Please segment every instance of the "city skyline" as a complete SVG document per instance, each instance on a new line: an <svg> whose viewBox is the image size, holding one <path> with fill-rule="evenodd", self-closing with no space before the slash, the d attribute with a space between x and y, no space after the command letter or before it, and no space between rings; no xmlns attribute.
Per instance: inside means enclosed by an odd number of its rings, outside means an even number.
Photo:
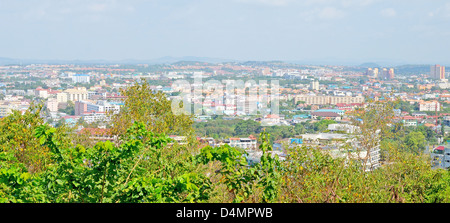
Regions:
<svg viewBox="0 0 450 223"><path fill-rule="evenodd" d="M224 60L275 60L311 63L354 65L369 62L399 64L450 64L450 60L446 59L445 54L450 48L446 40L450 33L444 29L450 25L450 4L445 1L399 1L371 0L357 1L349 0L293 1L288 0L180 1L148 1L142 0L124 1L104 0L86 1L82 0L66 1L17 1L0 1L0 28L7 31L0 39L0 45L3 49L0 57L19 59L63 60L150 60L167 57L197 57L218 58Z"/></svg>

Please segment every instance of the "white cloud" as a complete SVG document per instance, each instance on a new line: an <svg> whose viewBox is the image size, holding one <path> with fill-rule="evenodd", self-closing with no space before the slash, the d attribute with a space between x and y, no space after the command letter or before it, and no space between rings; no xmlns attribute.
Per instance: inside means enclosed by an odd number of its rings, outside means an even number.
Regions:
<svg viewBox="0 0 450 223"><path fill-rule="evenodd" d="M391 8L387 8L382 10L381 9L380 13L382 16L387 17L393 17L397 15L396 11L394 10L396 9Z"/></svg>

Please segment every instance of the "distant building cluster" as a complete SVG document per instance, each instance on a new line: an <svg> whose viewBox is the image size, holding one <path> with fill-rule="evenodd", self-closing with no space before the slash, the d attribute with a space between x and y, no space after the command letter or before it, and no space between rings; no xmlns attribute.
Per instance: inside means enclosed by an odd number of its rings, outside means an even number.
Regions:
<svg viewBox="0 0 450 223"><path fill-rule="evenodd" d="M358 103L362 103L366 100L365 99L362 95L356 96L340 96L320 95L299 95L295 97L295 103L300 102L304 102L305 104L314 105L330 105L345 104Z"/></svg>
<svg viewBox="0 0 450 223"><path fill-rule="evenodd" d="M375 78L387 80L391 80L395 78L395 75L394 68L373 68L368 68L366 74L368 76Z"/></svg>

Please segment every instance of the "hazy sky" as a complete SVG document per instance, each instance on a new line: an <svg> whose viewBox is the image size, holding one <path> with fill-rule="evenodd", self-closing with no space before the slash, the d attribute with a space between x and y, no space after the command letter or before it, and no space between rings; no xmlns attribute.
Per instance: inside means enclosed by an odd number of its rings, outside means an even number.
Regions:
<svg viewBox="0 0 450 223"><path fill-rule="evenodd" d="M0 57L27 59L105 59L110 60L133 59L152 59L167 56L191 56L246 60L354 61L356 63L378 61L393 61L405 63L450 63L450 2L446 0L251 0L38 0L0 0Z"/></svg>

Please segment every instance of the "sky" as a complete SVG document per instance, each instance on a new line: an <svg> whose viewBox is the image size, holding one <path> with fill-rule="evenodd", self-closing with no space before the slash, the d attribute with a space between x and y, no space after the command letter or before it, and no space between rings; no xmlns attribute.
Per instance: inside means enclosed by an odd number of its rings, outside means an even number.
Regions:
<svg viewBox="0 0 450 223"><path fill-rule="evenodd" d="M242 60L316 61L343 63L390 62L409 64L450 64L450 2L446 0L234 0L19 0L0 0L0 57L27 59L89 60L97 59L110 60L138 59L143 60L169 56L174 57L190 56Z"/></svg>

